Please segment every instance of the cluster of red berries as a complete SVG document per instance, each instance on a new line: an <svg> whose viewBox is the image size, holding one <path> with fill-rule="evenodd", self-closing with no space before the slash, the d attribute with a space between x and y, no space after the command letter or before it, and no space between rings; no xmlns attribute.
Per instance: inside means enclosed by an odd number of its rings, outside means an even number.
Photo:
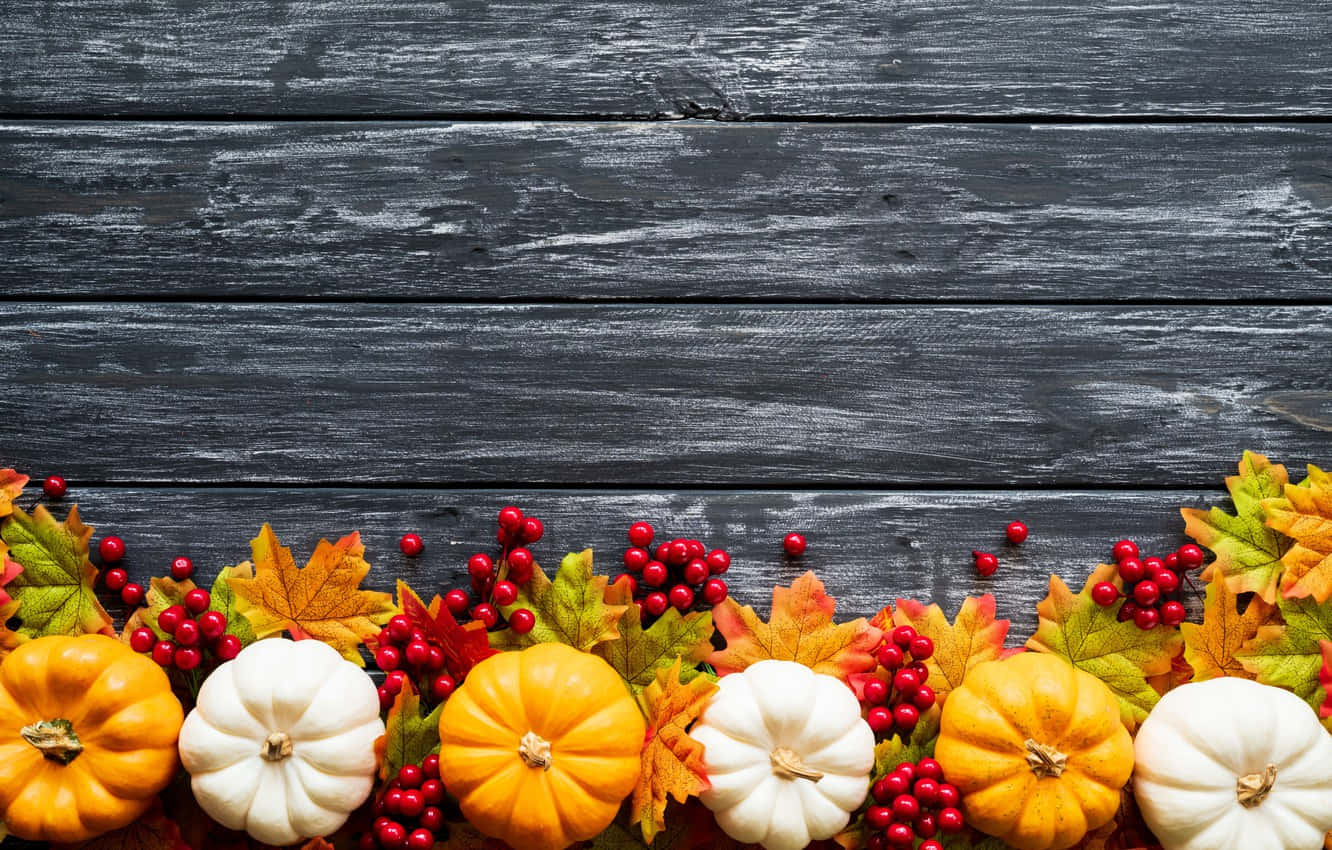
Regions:
<svg viewBox="0 0 1332 850"><path fill-rule="evenodd" d="M375 664L387 674L378 691L381 707L385 709L390 707L409 679L417 684L428 679L428 693L437 701L444 701L455 689L457 682L445 672L445 656L440 645L429 638L423 630L414 626L408 617L397 614L376 637Z"/></svg>
<svg viewBox="0 0 1332 850"><path fill-rule="evenodd" d="M944 781L942 768L935 759L926 757L915 763L903 762L890 773L875 782L871 790L873 803L866 812L866 823L871 833L867 841L867 850L885 850L889 847L912 847L917 839L922 839L916 850L943 850L943 845L933 838L939 833L956 834L965 828L964 818L959 808L960 794L957 788Z"/></svg>
<svg viewBox="0 0 1332 850"><path fill-rule="evenodd" d="M231 660L241 651L241 644L236 636L226 633L227 617L222 612L211 610L211 598L207 589L195 588L185 593L181 604L175 604L163 610L157 617L157 627L172 638L159 640L153 630L147 627L138 628L130 635L130 646L137 652L150 654L154 662L164 668L174 668L186 671L194 670L203 662L206 652L219 662ZM180 581L188 579L194 568L187 558L176 558L172 566L172 576Z"/></svg>
<svg viewBox="0 0 1332 850"><path fill-rule="evenodd" d="M933 655L934 643L929 637L920 635L910 626L899 626L890 633L876 650L878 664L891 674L891 681L873 678L866 681L863 690L863 701L871 706L865 719L876 735L888 735L896 731L905 736L915 728L922 713L933 707L936 700L935 692L926 683L930 675L924 661Z"/></svg>
<svg viewBox="0 0 1332 850"><path fill-rule="evenodd" d="M1135 542L1125 539L1114 544L1112 550L1125 591L1122 595L1126 598L1117 615L1120 621L1132 620L1140 629L1149 630L1159 625L1177 626L1185 620L1187 611L1179 597L1182 573L1203 566L1204 552L1195 544L1185 544L1163 558L1153 557L1140 558L1139 548ZM1091 596L1097 604L1107 608L1121 599L1121 592L1111 582L1100 582L1092 587Z"/></svg>
<svg viewBox="0 0 1332 850"><path fill-rule="evenodd" d="M997 571L998 565L998 559L994 554L978 550L973 550L973 557L978 574L984 577L989 577ZM1009 523L1005 530L1005 538L1011 545L1019 545L1025 541L1030 533L1028 528L1022 521L1014 521Z"/></svg>
<svg viewBox="0 0 1332 850"><path fill-rule="evenodd" d="M103 583L108 590L118 594L123 604L129 607L136 607L142 603L146 595L146 591L143 585L130 581L128 573L124 568L114 567L107 570L102 577ZM103 564L117 564L125 557L126 547L123 540L117 536L109 536L99 540L98 553Z"/></svg>
<svg viewBox="0 0 1332 850"><path fill-rule="evenodd" d="M628 580L641 617L658 617L671 606L682 612L690 610L700 598L709 608L725 600L729 591L725 582L718 577L728 571L731 561L729 554L721 549L708 550L698 539L678 538L661 542L651 549L656 532L650 523L637 521L628 528L629 547L625 550L623 558L626 574L622 577Z"/></svg>
<svg viewBox="0 0 1332 850"><path fill-rule="evenodd" d="M376 801L373 808L375 818L369 832L363 833L359 840L359 850L431 850L447 831L445 814L441 807L445 798L445 788L440 779L438 755L429 755L418 765L404 765Z"/></svg>
<svg viewBox="0 0 1332 850"><path fill-rule="evenodd" d="M497 542L502 546L498 562L485 552L471 555L467 565L471 586L471 593L461 588L450 589L444 596L444 603L455 617L467 615L492 630L502 623L499 608L512 604L518 596L518 585L527 583L532 577L535 560L528 546L540 540L544 533L544 524L535 516L526 516L519 507L507 506L498 512ZM529 609L517 609L509 616L507 625L520 634L529 633L535 624L535 616Z"/></svg>

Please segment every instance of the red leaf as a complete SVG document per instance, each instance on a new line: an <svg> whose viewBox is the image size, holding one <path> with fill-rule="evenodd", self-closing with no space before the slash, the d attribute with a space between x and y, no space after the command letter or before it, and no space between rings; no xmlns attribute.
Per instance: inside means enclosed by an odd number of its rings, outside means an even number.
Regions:
<svg viewBox="0 0 1332 850"><path fill-rule="evenodd" d="M429 641L439 644L445 656L445 666L450 676L460 682L476 664L499 652L490 647L485 626L478 622L459 624L438 594L428 606L405 582L399 580L397 584L398 606L416 628L423 629ZM373 639L367 642L373 650L377 643Z"/></svg>

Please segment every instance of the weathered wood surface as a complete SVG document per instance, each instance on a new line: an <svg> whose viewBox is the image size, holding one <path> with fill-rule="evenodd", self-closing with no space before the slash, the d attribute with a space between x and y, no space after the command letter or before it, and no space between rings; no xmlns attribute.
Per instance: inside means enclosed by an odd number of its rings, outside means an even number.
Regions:
<svg viewBox="0 0 1332 850"><path fill-rule="evenodd" d="M1185 114L1233 115L1332 114L1332 7L1324 0L1278 0L1258 5L1229 0L1171 0L1150 4L1094 4L1077 0L1007 3L972 0L830 0L755 4L738 0L590 0L578 3L537 3L526 0L341 0L142 3L137 0L8 0L0 36L0 109L25 112L374 114L511 112L531 115L614 114L643 116L866 115L938 113Z"/></svg>
<svg viewBox="0 0 1332 850"><path fill-rule="evenodd" d="M938 602L951 617L966 595L995 593L1000 615L1013 619L1012 643L1019 643L1036 629L1035 603L1045 595L1051 572L1078 587L1095 564L1108 558L1110 543L1127 535L1149 552L1164 554L1186 541L1177 507L1216 504L1225 496L1218 486L1202 490L1062 492L1020 490L903 492L819 491L612 492L591 490L501 490L185 488L181 489L74 487L66 501L77 501L81 517L101 534L119 534L128 544L125 566L137 580L162 574L175 555L189 554L200 574L210 577L220 568L249 558L249 541L267 520L302 565L318 540L360 530L372 568L367 584L389 591L400 576L424 594L466 584L465 560L476 551L493 551L495 512L505 504L517 504L545 521L547 536L532 548L539 561L553 569L562 553L594 547L598 572L619 575L628 524L645 518L663 535L695 537L731 552L734 565L725 577L737 600L766 612L773 584L786 584L806 569L815 569L838 600L839 616L868 616L898 597ZM1002 560L994 577L980 578L972 568L972 549L992 551ZM781 537L798 529L811 543L803 558L790 560L781 553ZM416 559L403 557L396 542L408 530L423 535L426 552ZM1003 542L1004 527L1019 517L1033 530L1027 542L1017 548ZM121 608L108 597L108 610Z"/></svg>
<svg viewBox="0 0 1332 850"><path fill-rule="evenodd" d="M1259 126L763 125L578 123L380 124L120 124L76 122L0 125L0 297L230 297L472 300L701 298L856 301L993 300L1028 301L1332 301L1332 125Z"/></svg>
<svg viewBox="0 0 1332 850"><path fill-rule="evenodd" d="M850 485L1212 486L1247 446L1299 463L1327 456L1332 439L1332 307L999 307L659 306L347 304L8 304L0 305L0 380L7 388L5 460L24 469L60 468L70 478L98 481L545 483L645 486Z"/></svg>

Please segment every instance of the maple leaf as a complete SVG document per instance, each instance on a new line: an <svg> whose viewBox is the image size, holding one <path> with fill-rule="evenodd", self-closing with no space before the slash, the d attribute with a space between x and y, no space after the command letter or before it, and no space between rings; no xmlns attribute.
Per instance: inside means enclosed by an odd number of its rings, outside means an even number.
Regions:
<svg viewBox="0 0 1332 850"><path fill-rule="evenodd" d="M57 634L104 633L114 635L109 615L102 607L92 588L98 572L88 559L88 544L94 529L81 524L76 507L72 507L64 523L58 523L44 507L39 505L31 516L16 508L0 529L0 535L10 550L10 556L24 568L6 587L20 604L22 622L17 631L29 638Z"/></svg>
<svg viewBox="0 0 1332 850"><path fill-rule="evenodd" d="M18 497L29 480L29 476L23 475L11 468L0 469L0 517L6 517L10 515L13 509L13 501Z"/></svg>
<svg viewBox="0 0 1332 850"><path fill-rule="evenodd" d="M171 636L158 626L158 616L172 605L183 605L185 595L198 586L191 580L177 581L169 577L153 577L149 583L144 606L135 611L127 621L122 632L122 639L127 641L134 631L142 627L148 627L159 640L170 640ZM250 565L247 561L240 565L222 568L211 585L209 610L221 613L226 617L226 632L236 637L244 648L256 639L250 623L237 607L238 602L229 584L231 578L254 578Z"/></svg>
<svg viewBox="0 0 1332 850"><path fill-rule="evenodd" d="M851 675L871 671L878 665L873 652L882 637L882 631L861 618L842 624L834 624L835 600L826 594L824 584L811 572L806 572L792 583L791 588L774 587L770 620L765 624L750 606L741 606L729 597L713 609L714 624L726 639L726 647L711 654L707 660L721 675L742 671L752 664L765 659L793 660L804 664L819 673L829 674L847 681Z"/></svg>
<svg viewBox="0 0 1332 850"><path fill-rule="evenodd" d="M81 844L51 844L54 850L191 850L183 838L179 826L164 814L160 800L157 800L149 811L125 827L108 832Z"/></svg>
<svg viewBox="0 0 1332 850"><path fill-rule="evenodd" d="M1283 497L1266 499L1261 504L1269 526L1293 541L1281 559L1285 569L1281 579L1281 588L1284 595L1292 597L1312 596L1320 603L1327 601L1332 594L1332 475L1315 466L1309 465L1307 479L1299 485L1285 485Z"/></svg>
<svg viewBox="0 0 1332 850"><path fill-rule="evenodd" d="M420 628L429 640L439 645L445 657L445 666L450 676L460 683L477 663L499 652L490 646L486 628L481 622L473 621L460 625L438 594L428 606L404 581L398 580L397 585L398 606L414 627ZM376 642L373 638L370 643L374 649Z"/></svg>
<svg viewBox="0 0 1332 850"><path fill-rule="evenodd" d="M540 567L534 567L532 578L526 585L520 585L519 595L513 603L501 609L506 617L519 608L526 608L535 615L535 626L526 634L521 635L510 629L490 633L491 645L501 649L518 649L546 642L564 643L582 651L589 651L598 644L620 638L617 625L629 606L606 604L605 596L608 581L606 577L593 575L593 554L590 548L578 553L570 553L564 557L553 581L548 579Z"/></svg>
<svg viewBox="0 0 1332 850"><path fill-rule="evenodd" d="M443 702L428 714L423 716L421 712L421 701L408 679L390 708L386 718L385 750L379 773L381 780L387 781L396 776L401 767L411 764L418 765L428 755L438 753L440 746L439 723Z"/></svg>
<svg viewBox="0 0 1332 850"><path fill-rule="evenodd" d="M1224 577L1232 593L1256 592L1268 603L1274 603L1279 579L1283 569L1282 558L1290 544L1287 537L1267 526L1262 500L1280 496L1288 480L1286 467L1272 463L1263 455L1245 451L1238 467L1238 475L1226 477L1226 484L1236 511L1234 516L1215 506L1208 511L1190 508L1181 508L1186 533L1217 557L1202 573L1203 580L1210 582L1217 573Z"/></svg>
<svg viewBox="0 0 1332 850"><path fill-rule="evenodd" d="M390 594L359 588L370 569L359 534L354 532L333 544L321 539L305 568L298 570L289 549L283 547L267 523L251 543L255 577L247 579L234 574L227 581L259 639L288 631L294 639L316 638L334 647L346 658L364 667L358 646L397 612Z"/></svg>
<svg viewBox="0 0 1332 850"><path fill-rule="evenodd" d="M1323 698L1318 676L1322 663L1321 641L1332 640L1332 603L1319 604L1311 597L1293 598L1279 597L1278 606L1284 625L1260 625L1255 636L1234 653L1234 657L1261 683L1286 688L1302 698L1316 711L1320 708Z"/></svg>
<svg viewBox="0 0 1332 850"><path fill-rule="evenodd" d="M1184 658L1193 671L1193 681L1201 681L1226 676L1254 679L1255 675L1246 669L1235 656L1236 652L1256 635L1260 627L1270 622L1276 609L1257 595L1252 596L1242 615L1238 610L1236 595L1231 590L1228 582L1218 576L1207 584L1202 624L1183 622L1180 629L1184 642Z"/></svg>
<svg viewBox="0 0 1332 850"><path fill-rule="evenodd" d="M1147 678L1167 673L1182 643L1180 635L1168 629L1141 630L1130 621L1118 622L1117 613L1122 602L1104 608L1091 599L1091 587L1105 580L1118 585L1117 567L1103 564L1094 569L1080 593L1074 594L1057 575L1051 575L1048 596L1037 605L1039 621L1036 633L1027 643L1028 649L1055 654L1105 683L1117 697L1121 707L1121 719L1130 730L1147 715L1160 697Z"/></svg>
<svg viewBox="0 0 1332 850"><path fill-rule="evenodd" d="M996 606L994 596L987 594L980 597L966 597L953 622L949 623L938 604L925 605L910 599L898 599L892 622L898 626L908 625L934 642L934 653L925 663L931 673L927 683L935 691L937 703L942 706L951 690L960 685L966 673L975 666L986 661L1001 659L1024 650L1020 648L1004 649L1004 643L1009 627L1009 620L995 620Z"/></svg>
<svg viewBox="0 0 1332 850"><path fill-rule="evenodd" d="M704 773L703 745L686 734L688 729L702 712L718 685L700 676L687 683L680 681L682 661L678 656L670 668L658 670L654 681L645 688L641 696L650 732L641 757L642 770L631 801L631 824L640 824L644 840L650 844L658 833L665 828L664 816L668 795L681 803L711 787Z"/></svg>
<svg viewBox="0 0 1332 850"><path fill-rule="evenodd" d="M632 592L628 581L622 579L607 587L605 594L606 603L623 606L627 609L618 624L619 638L596 645L592 652L605 660L620 674L635 695L654 682L658 671L681 658L690 663L681 670L681 681L688 682L700 674L695 665L712 651L711 637L714 631L711 614L707 612L692 612L683 616L676 608L669 608L647 629L642 628L640 612L632 603Z"/></svg>

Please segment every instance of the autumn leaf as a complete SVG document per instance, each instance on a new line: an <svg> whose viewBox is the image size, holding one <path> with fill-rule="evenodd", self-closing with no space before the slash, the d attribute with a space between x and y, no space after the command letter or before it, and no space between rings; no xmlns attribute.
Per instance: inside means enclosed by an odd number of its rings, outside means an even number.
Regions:
<svg viewBox="0 0 1332 850"><path fill-rule="evenodd" d="M396 613L390 594L360 589L360 583L370 571L358 533L352 533L333 544L321 539L306 567L298 570L289 549L282 546L268 523L251 543L255 577L230 576L227 581L245 615L249 620L258 639L288 631L294 639L316 638L334 647L347 659L364 666L357 646Z"/></svg>
<svg viewBox="0 0 1332 850"><path fill-rule="evenodd" d="M428 714L423 716L421 712L421 700L409 681L405 681L402 691L397 695L386 717L385 750L379 773L381 780L387 781L396 776L402 766L412 764L419 765L425 757L438 752L440 748L439 723L443 702Z"/></svg>
<svg viewBox="0 0 1332 850"><path fill-rule="evenodd" d="M0 518L7 517L12 513L14 500L20 496L24 487L29 480L28 476L19 473L12 468L0 469Z"/></svg>
<svg viewBox="0 0 1332 850"><path fill-rule="evenodd" d="M190 850L189 845L183 840L179 826L164 814L160 802L155 802L153 808L125 827L104 834L81 844L51 844L52 850Z"/></svg>
<svg viewBox="0 0 1332 850"><path fill-rule="evenodd" d="M1118 582L1116 566L1100 564L1089 577L1082 591L1075 595L1057 575L1051 575L1048 596L1037 605L1039 621L1036 633L1027 643L1028 649L1058 655L1106 684L1120 701L1122 722L1131 729L1148 714L1160 697L1147 678L1168 673L1182 642L1180 635L1169 629L1141 630L1131 622L1119 622L1116 615L1122 602L1103 608L1091 599L1091 587L1102 581Z"/></svg>
<svg viewBox="0 0 1332 850"><path fill-rule="evenodd" d="M226 633L236 636L243 648L257 640L249 618L245 615L245 611L250 605L237 597L231 585L231 579L245 580L253 578L253 568L249 562L244 562L239 565L224 567L215 578L210 589L210 610L222 613L227 619Z"/></svg>
<svg viewBox="0 0 1332 850"><path fill-rule="evenodd" d="M645 841L650 844L665 825L664 815L668 796L681 803L709 788L710 784L704 775L703 746L687 734L688 728L702 712L718 685L705 678L695 678L686 684L680 680L682 661L678 656L671 667L657 671L654 681L645 688L641 696L649 729L649 737L641 756L642 770L631 801L631 824L639 824Z"/></svg>
<svg viewBox="0 0 1332 850"><path fill-rule="evenodd" d="M439 645L445 657L445 666L450 676L460 683L476 664L499 651L490 647L485 626L481 622L473 621L460 625L444 603L440 595L436 595L428 606L422 600L405 582L400 579L397 583L398 606L415 627L420 628L429 640Z"/></svg>
<svg viewBox="0 0 1332 850"><path fill-rule="evenodd" d="M506 618L519 608L526 608L535 615L535 624L529 633L520 635L511 629L490 633L491 644L498 649L520 649L540 643L554 642L566 644L583 651L589 651L598 644L620 638L617 624L627 609L627 605L611 605L606 603L605 596L608 580L605 576L593 576L593 554L591 548L579 553L570 553L564 557L552 582L539 567L535 567L530 582L521 586L516 602L501 608Z"/></svg>
<svg viewBox="0 0 1332 850"><path fill-rule="evenodd" d="M726 639L726 647L711 654L707 660L721 675L742 671L752 664L765 659L793 660L804 664L816 671L846 680L853 674L872 671L877 665L873 652L882 637L882 631L861 618L842 624L833 624L835 600L826 594L824 584L811 572L805 572L788 588L774 587L771 617L765 624L750 606L741 606L729 597L713 609L714 624Z"/></svg>
<svg viewBox="0 0 1332 850"><path fill-rule="evenodd" d="M1321 641L1332 640L1332 603L1319 604L1311 596L1295 599L1279 596L1278 605L1284 625L1260 625L1256 635L1233 654L1246 670L1256 675L1260 683L1286 688L1302 698L1317 712L1321 706L1324 697L1317 677L1322 665Z"/></svg>
<svg viewBox="0 0 1332 850"><path fill-rule="evenodd" d="M92 587L98 574L88 558L89 544L93 529L80 523L76 506L72 507L64 523L57 523L44 506L38 506L31 517L15 506L12 516L0 528L0 534L10 550L10 557L24 568L7 586L7 590L20 603L22 623L17 630L27 638L59 634L105 633L113 635L111 619L98 600Z"/></svg>
<svg viewBox="0 0 1332 850"><path fill-rule="evenodd" d="M1261 504L1269 526L1293 541L1281 559L1285 569L1281 579L1281 588L1284 595L1292 597L1312 596L1320 603L1327 601L1332 594L1332 475L1315 466L1309 465L1307 480L1300 485L1285 485L1283 497L1266 499Z"/></svg>
<svg viewBox="0 0 1332 850"><path fill-rule="evenodd" d="M937 703L942 706L951 690L960 685L966 673L975 666L986 661L997 660L1024 651L1020 648L1005 650L1004 643L1009 627L1008 620L995 620L996 606L994 597L988 594L979 597L966 597L951 625L937 604L925 605L910 599L898 599L893 617L893 624L911 626L920 634L928 637L934 642L934 653L925 663L931 673L927 683L934 691Z"/></svg>
<svg viewBox="0 0 1332 850"><path fill-rule="evenodd" d="M1202 624L1183 622L1180 627L1184 642L1184 658L1194 672L1193 680L1199 682L1225 676L1254 679L1255 675L1246 669L1235 656L1236 652L1256 635L1260 627L1270 622L1276 609L1257 595L1252 596L1242 615L1238 610L1237 598L1223 578L1217 576L1207 585Z"/></svg>
<svg viewBox="0 0 1332 850"><path fill-rule="evenodd" d="M875 763L871 777L879 778L893 771L897 765L906 762L914 763L924 758L933 756L940 728L940 713L937 707L921 715L917 725L905 739L898 733L878 742L875 747Z"/></svg>
<svg viewBox="0 0 1332 850"><path fill-rule="evenodd" d="M690 663L681 670L681 681L688 682L700 674L695 665L712 651L711 637L714 631L711 613L695 611L685 615L670 607L647 630L642 627L639 611L632 603L632 594L628 581L620 580L606 588L605 602L627 609L618 624L619 638L596 645L592 652L605 660L620 674L635 696L655 681L659 670L668 667L681 658Z"/></svg>
<svg viewBox="0 0 1332 850"><path fill-rule="evenodd" d="M1209 583L1217 572L1223 577L1233 594L1256 592L1269 604L1275 602L1277 586L1283 569L1282 558L1289 546L1289 539L1268 526L1262 504L1263 500L1281 496L1288 480L1286 467L1272 463L1263 455L1245 451L1238 467L1238 475L1227 477L1226 482L1236 512L1233 516L1216 506L1207 511L1190 508L1181 509L1186 533L1217 556L1201 575Z"/></svg>

